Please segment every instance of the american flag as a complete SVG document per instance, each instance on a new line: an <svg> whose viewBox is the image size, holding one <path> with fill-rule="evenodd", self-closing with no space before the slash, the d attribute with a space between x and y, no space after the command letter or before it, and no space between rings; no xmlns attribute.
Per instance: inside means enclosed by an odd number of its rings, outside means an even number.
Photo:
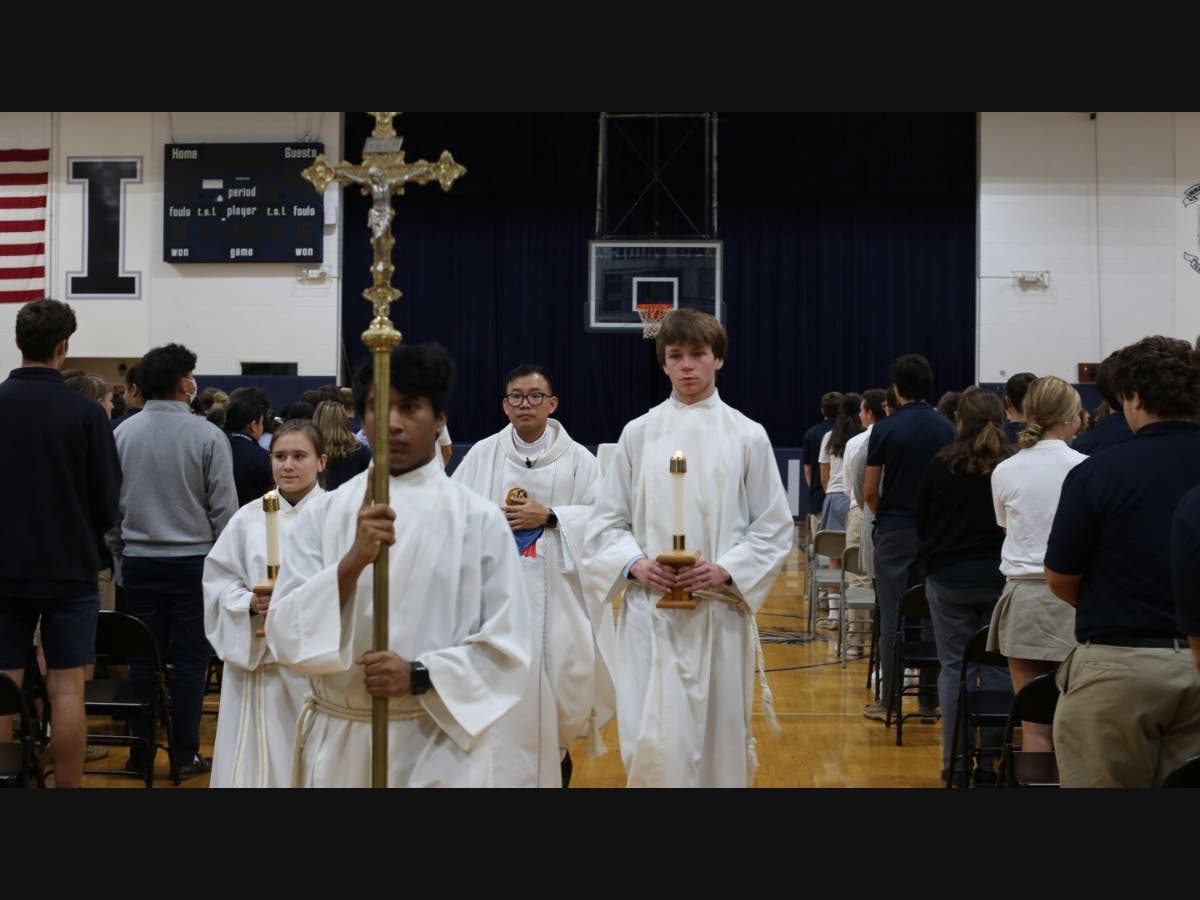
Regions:
<svg viewBox="0 0 1200 900"><path fill-rule="evenodd" d="M45 238L50 154L48 149L0 150L0 302L25 302L45 296Z"/></svg>

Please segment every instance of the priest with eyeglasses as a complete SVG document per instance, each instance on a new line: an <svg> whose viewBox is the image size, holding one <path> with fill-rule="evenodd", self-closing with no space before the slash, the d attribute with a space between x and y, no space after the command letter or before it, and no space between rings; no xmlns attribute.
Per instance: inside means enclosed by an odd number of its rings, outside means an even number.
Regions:
<svg viewBox="0 0 1200 900"><path fill-rule="evenodd" d="M573 440L561 423L551 417L558 407L549 372L540 365L519 365L507 375L501 408L510 423L500 431L474 444L451 477L500 505L511 528L531 601L534 634L530 681L520 702L495 725L494 785L514 787L567 787L571 772L570 746L577 738L587 736L593 753L602 752L599 730L614 714L613 686L596 642L616 640L612 616L590 615L582 593L576 559L594 500L599 474L597 459L587 448Z"/></svg>

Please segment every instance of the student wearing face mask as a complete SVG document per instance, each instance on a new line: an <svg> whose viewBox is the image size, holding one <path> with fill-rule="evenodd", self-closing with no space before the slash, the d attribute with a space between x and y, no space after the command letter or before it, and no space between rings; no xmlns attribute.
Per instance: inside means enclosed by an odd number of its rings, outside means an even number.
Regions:
<svg viewBox="0 0 1200 900"><path fill-rule="evenodd" d="M199 756L199 735L206 669L213 653L204 631L202 580L204 559L238 507L229 438L204 418L192 414L190 404L198 390L193 373L197 355L180 344L169 344L150 350L141 361L141 386L147 401L141 413L123 423L113 432L124 474L118 520L108 536L118 582L123 585L128 612L147 622L162 648L168 648L175 667L171 691L171 715L180 776L185 778L209 772L209 761ZM152 661L134 659L131 666L133 681L151 681L154 674ZM144 720L135 725L147 738L153 735L154 722ZM131 753L129 768L142 769L148 762Z"/></svg>

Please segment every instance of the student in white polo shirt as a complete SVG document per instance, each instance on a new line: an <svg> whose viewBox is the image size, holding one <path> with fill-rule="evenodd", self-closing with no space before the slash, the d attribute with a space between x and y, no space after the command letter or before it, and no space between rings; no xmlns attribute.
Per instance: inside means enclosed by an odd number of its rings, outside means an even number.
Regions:
<svg viewBox="0 0 1200 900"><path fill-rule="evenodd" d="M997 524L1006 529L1000 568L1007 581L992 616L987 647L1008 657L1014 693L1039 674L1056 669L1075 646L1075 608L1054 596L1047 585L1043 566L1047 541L1066 474L1087 457L1069 446L1081 425L1082 404L1078 392L1069 383L1052 375L1031 382L1023 402L1026 426L1019 436L1020 452L998 464L992 475L992 492ZM1022 722L1023 749L1033 751L1052 751L1051 726Z"/></svg>

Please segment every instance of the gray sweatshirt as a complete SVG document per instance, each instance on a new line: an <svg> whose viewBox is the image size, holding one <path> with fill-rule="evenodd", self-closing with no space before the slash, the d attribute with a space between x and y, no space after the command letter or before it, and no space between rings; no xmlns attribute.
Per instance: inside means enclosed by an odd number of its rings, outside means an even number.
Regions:
<svg viewBox="0 0 1200 900"><path fill-rule="evenodd" d="M166 557L206 555L238 507L229 440L221 430L201 416L194 415L183 401L149 400L141 413L122 422L113 433L123 473L118 521L106 538L114 557Z"/></svg>

